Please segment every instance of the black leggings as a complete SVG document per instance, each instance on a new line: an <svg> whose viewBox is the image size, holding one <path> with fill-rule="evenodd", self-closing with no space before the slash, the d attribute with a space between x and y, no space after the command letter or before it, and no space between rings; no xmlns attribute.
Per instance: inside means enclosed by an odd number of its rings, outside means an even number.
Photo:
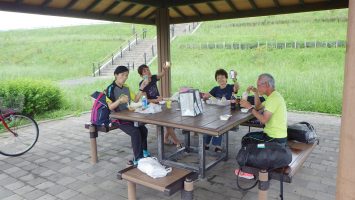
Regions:
<svg viewBox="0 0 355 200"><path fill-rule="evenodd" d="M135 127L134 128L133 123L127 123L125 124L120 124L119 127L122 131L131 136L131 144L133 149L134 159L137 160L141 158L143 158L143 150L147 150L147 138L148 132L147 128L143 125L144 126Z"/></svg>

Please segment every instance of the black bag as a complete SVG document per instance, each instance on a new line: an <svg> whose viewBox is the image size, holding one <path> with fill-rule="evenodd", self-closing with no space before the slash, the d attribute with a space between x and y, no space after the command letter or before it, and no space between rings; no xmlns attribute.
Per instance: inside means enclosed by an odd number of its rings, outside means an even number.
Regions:
<svg viewBox="0 0 355 200"><path fill-rule="evenodd" d="M240 167L246 166L253 167L263 170L270 170L288 166L292 160L292 155L291 151L287 145L282 144L275 142L267 142L269 143L253 144L248 144L242 147L239 151L236 158L238 163Z"/></svg>
<svg viewBox="0 0 355 200"><path fill-rule="evenodd" d="M318 137L315 130L313 126L307 122L300 122L288 126L287 132L288 134L288 139L291 140L295 140L299 142L310 144L312 144L318 141Z"/></svg>

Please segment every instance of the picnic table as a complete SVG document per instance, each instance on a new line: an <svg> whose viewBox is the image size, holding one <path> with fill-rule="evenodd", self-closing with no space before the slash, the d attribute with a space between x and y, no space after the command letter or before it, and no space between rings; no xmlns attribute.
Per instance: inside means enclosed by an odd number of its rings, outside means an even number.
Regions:
<svg viewBox="0 0 355 200"><path fill-rule="evenodd" d="M221 161L228 159L228 131L232 129L240 124L254 117L249 113L243 113L238 110L231 111L229 106L223 106L203 104L203 114L193 117L181 116L181 112L177 103L173 101L171 109L168 109L163 106L163 111L158 113L150 114L145 114L129 111L128 110L120 112L113 113L109 116L115 119L126 120L143 123L157 125L157 138L158 158L163 164L171 166L180 167L198 172L200 177L204 178L206 170L208 170ZM164 127L168 127L182 129L185 136L185 147L176 152L168 157L165 157L163 140L164 136ZM213 136L224 136L224 141L222 145L224 152L219 153L219 157L206 165L206 153L204 147L204 142L203 135L206 134ZM178 162L171 160L171 158L182 151L193 153L193 152L198 153L198 166L190 164ZM198 147L194 147L190 146L190 132L198 133ZM221 120L219 116L227 114L233 115L227 120Z"/></svg>

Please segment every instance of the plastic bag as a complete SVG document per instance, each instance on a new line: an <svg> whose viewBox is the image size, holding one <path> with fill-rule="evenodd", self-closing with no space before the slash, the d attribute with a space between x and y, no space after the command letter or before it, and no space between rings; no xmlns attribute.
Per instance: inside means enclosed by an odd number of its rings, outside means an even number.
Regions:
<svg viewBox="0 0 355 200"><path fill-rule="evenodd" d="M139 160L138 159L138 164L137 168L144 173L153 178L157 178L164 177L170 172L171 172L172 168L170 167L166 168L165 166L161 165L157 158L153 157L146 157L148 158L143 158Z"/></svg>

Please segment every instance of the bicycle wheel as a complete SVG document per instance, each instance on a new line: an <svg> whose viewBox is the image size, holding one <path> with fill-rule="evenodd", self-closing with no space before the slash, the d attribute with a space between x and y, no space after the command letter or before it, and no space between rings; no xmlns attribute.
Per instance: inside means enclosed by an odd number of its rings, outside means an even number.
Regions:
<svg viewBox="0 0 355 200"><path fill-rule="evenodd" d="M18 156L23 154L30 150L34 146L38 139L39 133L38 125L35 120L28 116L21 114L12 114L4 118L5 122L11 131L7 130L4 126L0 128L0 154L8 156Z"/></svg>

